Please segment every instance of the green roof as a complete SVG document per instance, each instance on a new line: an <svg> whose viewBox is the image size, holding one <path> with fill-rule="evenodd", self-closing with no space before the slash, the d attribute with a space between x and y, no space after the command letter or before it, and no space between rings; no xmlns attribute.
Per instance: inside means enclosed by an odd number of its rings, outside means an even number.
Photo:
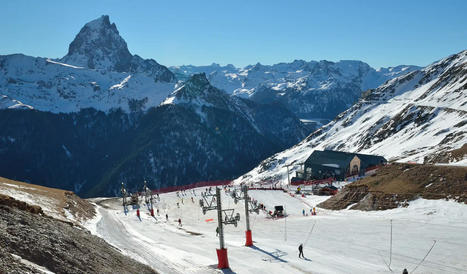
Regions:
<svg viewBox="0 0 467 274"><path fill-rule="evenodd" d="M341 168L347 168L351 160L356 156L360 159L362 163L362 167L365 168L369 166L376 165L387 162L385 158L381 156L353 153L337 151L327 150L321 151L316 149L308 158L305 162L305 166L318 165L330 167L332 165L337 165Z"/></svg>

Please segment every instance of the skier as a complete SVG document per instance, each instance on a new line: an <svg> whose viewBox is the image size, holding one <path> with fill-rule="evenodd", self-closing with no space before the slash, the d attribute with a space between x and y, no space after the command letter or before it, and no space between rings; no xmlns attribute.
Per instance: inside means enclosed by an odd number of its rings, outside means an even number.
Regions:
<svg viewBox="0 0 467 274"><path fill-rule="evenodd" d="M182 226L181 219L180 217L178 220L178 221L180 228Z"/></svg>
<svg viewBox="0 0 467 274"><path fill-rule="evenodd" d="M298 248L299 252L299 258L305 258L303 252L303 244L300 244Z"/></svg>
<svg viewBox="0 0 467 274"><path fill-rule="evenodd" d="M403 274L408 274L408 270L405 268L402 273Z"/></svg>
<svg viewBox="0 0 467 274"><path fill-rule="evenodd" d="M216 227L216 237L218 237L219 233L219 227Z"/></svg>
<svg viewBox="0 0 467 274"><path fill-rule="evenodd" d="M166 216L166 221L168 221L168 214L164 215Z"/></svg>
<svg viewBox="0 0 467 274"><path fill-rule="evenodd" d="M303 208L302 212L302 215L305 216L305 210Z"/></svg>

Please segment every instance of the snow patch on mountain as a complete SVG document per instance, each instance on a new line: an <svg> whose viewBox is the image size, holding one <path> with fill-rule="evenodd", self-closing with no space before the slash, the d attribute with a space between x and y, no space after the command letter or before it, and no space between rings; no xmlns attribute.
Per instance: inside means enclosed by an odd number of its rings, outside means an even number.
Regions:
<svg viewBox="0 0 467 274"><path fill-rule="evenodd" d="M12 99L5 95L0 95L0 109L33 109L33 107L29 105L24 104L20 101L13 99Z"/></svg>

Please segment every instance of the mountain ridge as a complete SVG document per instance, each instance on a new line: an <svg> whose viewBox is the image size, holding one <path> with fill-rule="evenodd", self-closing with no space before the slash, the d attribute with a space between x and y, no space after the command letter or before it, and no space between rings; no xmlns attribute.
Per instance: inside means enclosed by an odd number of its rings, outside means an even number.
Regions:
<svg viewBox="0 0 467 274"><path fill-rule="evenodd" d="M411 161L421 163L434 158L433 155L450 151L461 147L465 144L467 129L467 70L467 49L434 63L422 69L392 79L379 87L364 94L357 103L347 110L341 113L332 121L311 134L300 143L265 160L258 166L244 175L236 179L237 182L271 180L275 180L283 182L287 180L285 165L292 165L291 172L297 170L297 165L302 162L316 149L326 149L383 155L390 160L407 162Z"/></svg>
<svg viewBox="0 0 467 274"><path fill-rule="evenodd" d="M181 78L198 73L206 73L207 77L213 86L226 91L230 94L244 98L248 98L261 103L280 102L299 117L303 119L331 119L336 115L349 107L358 99L362 92L370 88L375 88L391 78L408 73L421 67L400 65L396 67L375 69L363 62L356 60L342 60L338 62L322 61L312 61L296 60L290 63L280 63L272 65L263 65L259 63L241 68L237 68L232 65L221 66L215 63L208 66L177 66L169 67L176 76Z"/></svg>

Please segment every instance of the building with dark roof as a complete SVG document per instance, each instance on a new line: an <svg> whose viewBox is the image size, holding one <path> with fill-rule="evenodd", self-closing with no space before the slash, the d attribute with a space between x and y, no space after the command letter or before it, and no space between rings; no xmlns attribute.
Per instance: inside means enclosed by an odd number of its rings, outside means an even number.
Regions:
<svg viewBox="0 0 467 274"><path fill-rule="evenodd" d="M296 173L296 177L292 178L292 181L297 181L318 180L332 177L338 180L342 180L346 177L352 175L363 175L367 169L387 163L387 160L382 156L362 154L327 150L321 151L316 149L307 159L304 163L303 169L302 169Z"/></svg>

